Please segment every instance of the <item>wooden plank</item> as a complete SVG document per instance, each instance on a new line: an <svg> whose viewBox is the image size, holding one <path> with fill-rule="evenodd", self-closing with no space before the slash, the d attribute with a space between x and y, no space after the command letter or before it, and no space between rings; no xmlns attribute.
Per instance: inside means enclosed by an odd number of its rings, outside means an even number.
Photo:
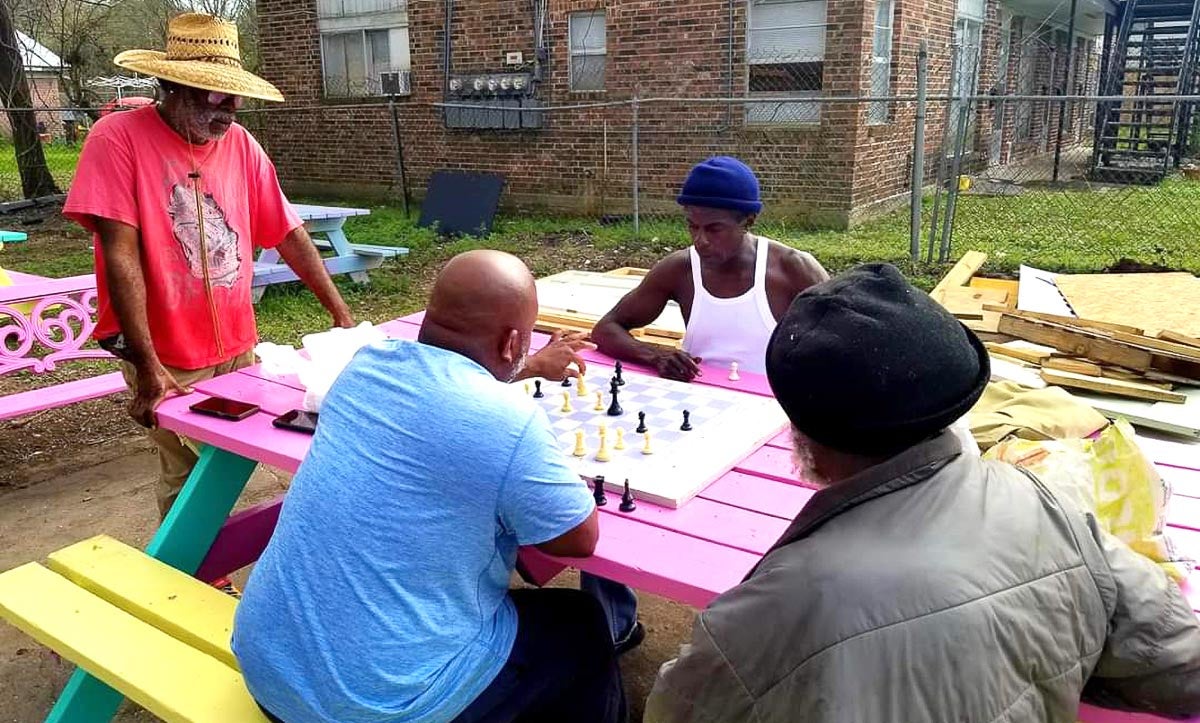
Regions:
<svg viewBox="0 0 1200 723"><path fill-rule="evenodd" d="M246 688L241 675L230 666L140 620L34 562L0 574L0 614L26 634L82 668L167 723L263 723L267 720Z"/></svg>
<svg viewBox="0 0 1200 723"><path fill-rule="evenodd" d="M717 596L740 583L745 574L760 560L761 556L649 525L623 516L606 514L600 516L600 536L595 554L587 558L549 558L557 562L698 608L704 608ZM532 557L543 556L534 548L525 548L524 552Z"/></svg>
<svg viewBox="0 0 1200 723"><path fill-rule="evenodd" d="M1200 338L1190 336L1167 330L1163 330L1158 335L1159 339L1200 349Z"/></svg>
<svg viewBox="0 0 1200 723"><path fill-rule="evenodd" d="M980 315L980 319L966 319L959 317L962 322L965 326L978 334L996 334L998 331L999 320L1001 315L997 313L984 311Z"/></svg>
<svg viewBox="0 0 1200 723"><path fill-rule="evenodd" d="M987 254L975 251L967 251L935 287L930 296L942 303L942 292L947 289L965 286L987 260Z"/></svg>
<svg viewBox="0 0 1200 723"><path fill-rule="evenodd" d="M112 372L102 375L58 384L33 390L0 396L0 420L5 420L48 409L56 408L77 402L94 399L124 391L127 387L121 372Z"/></svg>
<svg viewBox="0 0 1200 723"><path fill-rule="evenodd" d="M1138 335L1142 335L1142 330L1134 327L1067 316L1038 312L1010 309L994 304L985 304L984 310L1005 313L1013 316L1030 320L1045 321L1059 324L1064 326L1108 332L1121 332Z"/></svg>
<svg viewBox="0 0 1200 723"><path fill-rule="evenodd" d="M746 473L732 471L723 476L700 493L699 497L773 516L789 521L793 519L817 491Z"/></svg>
<svg viewBox="0 0 1200 723"><path fill-rule="evenodd" d="M1002 314L999 325L1000 332L1039 344L1047 345L1076 357L1083 357L1091 360L1131 369L1144 370L1151 368L1152 356L1148 351L1135 348L1113 340L1098 332L1076 329L1049 322L1029 320L1010 314Z"/></svg>
<svg viewBox="0 0 1200 723"><path fill-rule="evenodd" d="M234 598L107 535L99 535L51 553L48 558L48 567L77 585L139 619L238 670L238 663L230 648L233 618L236 605Z"/></svg>
<svg viewBox="0 0 1200 723"><path fill-rule="evenodd" d="M283 500L282 495L277 498L243 510L229 517L222 527L195 575L199 580L213 580L224 577L257 561L273 533L277 523Z"/></svg>
<svg viewBox="0 0 1200 723"><path fill-rule="evenodd" d="M620 512L615 505L618 498L610 490L608 506L599 508L602 515L615 515L727 547L763 556L788 527L790 520L696 496L680 507L671 508L648 502L640 502L632 512Z"/></svg>
<svg viewBox="0 0 1200 723"><path fill-rule="evenodd" d="M1051 357L1052 350L1033 349L1023 346L1012 344L1005 344L985 343L985 347L990 351L1024 362L1032 364L1040 365Z"/></svg>
<svg viewBox="0 0 1200 723"><path fill-rule="evenodd" d="M1185 395L1142 384L1087 376L1066 371L1058 371L1051 369L1043 369L1041 376L1047 383L1070 388L1080 389L1134 399L1184 404L1188 400Z"/></svg>
<svg viewBox="0 0 1200 723"><path fill-rule="evenodd" d="M1046 359L1042 365L1046 369L1064 372L1091 377L1100 378L1104 376L1102 368L1098 365L1084 360L1058 357Z"/></svg>
<svg viewBox="0 0 1200 723"><path fill-rule="evenodd" d="M982 277L972 277L969 283L970 287L975 288L996 290L1005 292L1008 296L1008 303L1010 307L1015 307L1019 292L1019 281L1007 279L998 279Z"/></svg>
<svg viewBox="0 0 1200 723"><path fill-rule="evenodd" d="M1142 335L1134 335L1121 332L1114 332L1112 336L1115 340L1145 348L1165 352L1194 361L1200 362L1200 348L1193 347Z"/></svg>
<svg viewBox="0 0 1200 723"><path fill-rule="evenodd" d="M940 294L939 303L957 317L961 319L983 319L984 304L1004 306L1008 301L1007 293L998 291L965 287L956 287L943 290Z"/></svg>

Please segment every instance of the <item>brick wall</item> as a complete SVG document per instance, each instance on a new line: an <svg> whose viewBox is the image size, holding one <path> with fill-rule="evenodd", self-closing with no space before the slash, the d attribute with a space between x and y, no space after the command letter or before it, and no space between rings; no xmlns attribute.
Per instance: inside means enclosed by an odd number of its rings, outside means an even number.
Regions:
<svg viewBox="0 0 1200 723"><path fill-rule="evenodd" d="M64 104L60 91L60 85L57 76L48 74L27 74L33 108L53 108L60 107ZM56 138L63 136L64 130L59 111L35 111L36 122L42 124L46 132ZM12 134L10 122L6 113L0 113L0 135L10 138Z"/></svg>
<svg viewBox="0 0 1200 723"><path fill-rule="evenodd" d="M781 127L746 125L743 104L643 105L639 110L639 203L644 212L676 213L673 198L688 168L710 154L725 153L740 156L759 172L769 213L840 227L885 211L903 200L910 186L914 104L893 104L888 124L868 126L866 104L830 103L821 108L821 124ZM395 104L408 183L419 194L434 170L455 169L500 173L506 177L505 205L599 214L628 214L632 204L631 108L582 108L548 113L542 130L502 131L445 129L439 108L444 86L444 3L410 2L408 8L413 93ZM743 0L731 0L551 0L545 31L548 58L537 98L551 106L655 96L742 96L747 86L746 43L747 1ZM269 149L287 186L294 191L397 194L398 176L391 112L378 102L323 97L315 0L258 0L263 72L289 98L282 108L247 116L244 121ZM451 32L453 73L504 71L504 53L519 50L529 62L536 56L531 4L499 0L456 2ZM929 41L930 94L944 94L949 89L949 52L956 2L952 0L899 0L895 3L892 90L895 94L915 93L915 63L921 38ZM830 95L869 94L874 0L828 0L823 92ZM568 19L571 12L606 10L607 56L605 91L577 93L569 89ZM926 185L934 181L945 105L930 104L926 138ZM986 158L991 136L991 112L983 109L976 119L976 157ZM994 67L996 42L984 43ZM995 41L994 8L990 9L988 29ZM1031 146L1007 141L1020 151Z"/></svg>

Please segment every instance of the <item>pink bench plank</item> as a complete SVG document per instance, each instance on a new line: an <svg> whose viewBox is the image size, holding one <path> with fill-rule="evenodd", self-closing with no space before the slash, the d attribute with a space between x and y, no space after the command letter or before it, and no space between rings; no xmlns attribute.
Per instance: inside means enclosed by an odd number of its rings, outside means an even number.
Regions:
<svg viewBox="0 0 1200 723"><path fill-rule="evenodd" d="M758 555L672 532L617 515L600 515L601 532L596 554L588 558L549 558L558 563L574 567L698 608L706 606L713 598L737 584L759 559ZM544 554L530 548L527 554L536 557Z"/></svg>
<svg viewBox="0 0 1200 723"><path fill-rule="evenodd" d="M1168 466L1158 463L1157 468L1160 474L1171 486L1174 496L1200 498L1200 471Z"/></svg>
<svg viewBox="0 0 1200 723"><path fill-rule="evenodd" d="M95 288L95 279L94 274L81 275L56 279L44 278L10 286L0 288L0 304L32 300L38 297L47 296L60 296Z"/></svg>
<svg viewBox="0 0 1200 723"><path fill-rule="evenodd" d="M698 497L780 518L791 522L814 494L814 490L758 476L735 471L731 471L716 481L700 493Z"/></svg>
<svg viewBox="0 0 1200 723"><path fill-rule="evenodd" d="M791 450L768 446L764 446L750 455L735 467L737 471L800 486L811 487L796 479Z"/></svg>
<svg viewBox="0 0 1200 723"><path fill-rule="evenodd" d="M1159 464L1193 470L1200 470L1200 441L1175 438L1168 438L1148 435L1139 431L1137 440L1139 445L1149 458Z"/></svg>
<svg viewBox="0 0 1200 723"><path fill-rule="evenodd" d="M0 419L10 419L36 412L109 395L126 390L126 386L121 372L113 372L108 374L59 384L34 390L7 395L0 398Z"/></svg>
<svg viewBox="0 0 1200 723"><path fill-rule="evenodd" d="M193 389L214 396L222 397L257 405L265 412L277 416L294 409L301 408L304 396L304 391L248 374L227 374L194 384Z"/></svg>
<svg viewBox="0 0 1200 723"><path fill-rule="evenodd" d="M1168 524L1175 527L1200 530L1200 499L1177 495L1172 497L1168 504L1167 513Z"/></svg>
<svg viewBox="0 0 1200 723"><path fill-rule="evenodd" d="M37 283L50 280L50 278L42 276L18 272L6 269L6 272L14 285L19 285Z"/></svg>
<svg viewBox="0 0 1200 723"><path fill-rule="evenodd" d="M197 391L190 395L167 399L158 409L159 425L182 435L197 439L232 453L294 473L307 451L313 437L303 433L272 427L273 415L258 413L237 422L191 412L188 406L209 397Z"/></svg>
<svg viewBox="0 0 1200 723"><path fill-rule="evenodd" d="M281 496L277 498L243 510L229 517L223 526L213 544L195 575L200 580L208 581L224 577L253 563L258 560L274 532L283 500Z"/></svg>
<svg viewBox="0 0 1200 723"><path fill-rule="evenodd" d="M599 509L604 516L616 516L635 520L657 527L759 555L763 555L787 528L790 521L697 497L676 510L641 501L633 512L623 513L616 508L618 496L610 492L608 505Z"/></svg>

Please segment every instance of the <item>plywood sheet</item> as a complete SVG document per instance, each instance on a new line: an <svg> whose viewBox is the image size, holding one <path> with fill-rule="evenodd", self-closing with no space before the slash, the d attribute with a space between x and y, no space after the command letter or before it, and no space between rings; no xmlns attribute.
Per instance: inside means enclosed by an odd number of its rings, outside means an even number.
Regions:
<svg viewBox="0 0 1200 723"><path fill-rule="evenodd" d="M1200 336L1200 314L1195 313L1200 307L1200 280L1188 273L1145 274L1059 275L1056 279L1057 287L1078 317L1138 327L1150 335L1167 330L1190 336Z"/></svg>

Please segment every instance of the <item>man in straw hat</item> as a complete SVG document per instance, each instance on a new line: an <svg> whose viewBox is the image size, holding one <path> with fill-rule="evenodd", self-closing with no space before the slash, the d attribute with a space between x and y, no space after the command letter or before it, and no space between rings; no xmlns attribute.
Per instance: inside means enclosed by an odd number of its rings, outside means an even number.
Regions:
<svg viewBox="0 0 1200 723"><path fill-rule="evenodd" d="M1100 530L1093 520L1035 478L1011 466L970 455L948 427L978 401L990 377L989 355L975 335L888 264L868 264L806 291L793 302L769 341L765 362L769 384L792 423L798 475L820 489L744 582L719 597L702 613L679 659L664 664L645 711L647 723L698 721L1012 721L1074 722L1081 697L1105 706L1182 717L1200 713L1200 625L1188 602L1162 569Z"/></svg>
<svg viewBox="0 0 1200 723"><path fill-rule="evenodd" d="M253 363L257 333L251 298L254 247L274 248L327 309L337 327L354 323L301 221L282 192L273 166L263 149L234 118L245 97L282 102L279 90L241 67L236 26L205 14L183 14L169 21L166 51L130 50L116 56L117 66L159 78L161 92L158 104L107 116L96 123L85 144L63 213L94 233L98 312L95 334L101 345L123 360L123 371L134 396L128 411L135 421L148 428L160 456L159 510L165 516L198 458L174 433L155 427L154 408L167 396L184 392L188 385Z"/></svg>

